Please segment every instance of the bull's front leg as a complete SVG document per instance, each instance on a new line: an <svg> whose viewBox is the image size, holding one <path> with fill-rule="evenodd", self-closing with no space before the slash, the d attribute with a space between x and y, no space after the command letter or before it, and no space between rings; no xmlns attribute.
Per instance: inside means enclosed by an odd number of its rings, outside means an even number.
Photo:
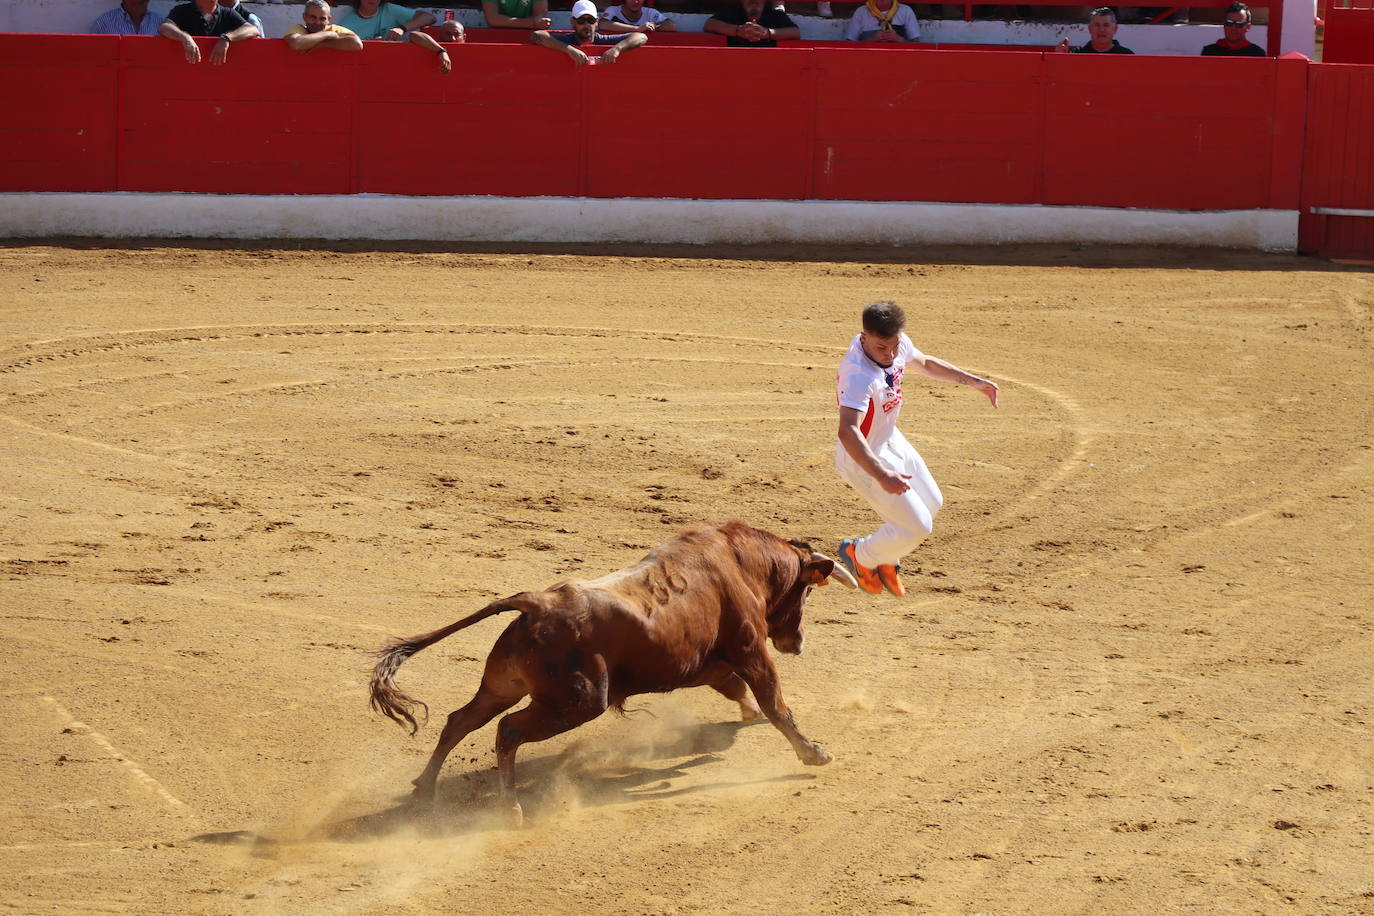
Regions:
<svg viewBox="0 0 1374 916"><path fill-rule="evenodd" d="M831 756L824 748L805 737L798 728L791 712L784 701L776 668L761 644L751 658L737 669L743 680L747 683L763 712L776 728L789 740L801 761L807 765L824 765L831 761Z"/></svg>

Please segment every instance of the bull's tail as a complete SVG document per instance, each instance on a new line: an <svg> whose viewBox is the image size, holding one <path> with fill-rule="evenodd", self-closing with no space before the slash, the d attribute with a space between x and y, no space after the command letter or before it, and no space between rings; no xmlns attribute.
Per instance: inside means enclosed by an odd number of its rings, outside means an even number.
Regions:
<svg viewBox="0 0 1374 916"><path fill-rule="evenodd" d="M523 594L491 603L482 609L443 628L405 640L393 639L377 653L379 659L373 670L370 691L370 706L404 727L408 727L412 735L417 733L420 723L416 720L415 709L421 709L427 719L428 709L425 704L406 695L396 686L394 679L399 668L410 656L447 637L490 616L509 611L525 611L529 606L528 596Z"/></svg>

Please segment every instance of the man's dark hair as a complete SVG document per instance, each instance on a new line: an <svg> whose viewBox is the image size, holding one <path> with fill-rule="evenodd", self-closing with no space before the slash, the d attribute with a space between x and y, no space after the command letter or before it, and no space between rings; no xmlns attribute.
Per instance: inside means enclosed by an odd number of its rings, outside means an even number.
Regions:
<svg viewBox="0 0 1374 916"><path fill-rule="evenodd" d="M862 325L865 332L884 338L894 337L904 329L906 321L905 314L901 307L890 301L879 301L866 306L862 314Z"/></svg>
<svg viewBox="0 0 1374 916"><path fill-rule="evenodd" d="M1109 17L1113 23L1118 23L1118 17L1116 12L1112 7L1102 6L1091 10L1090 14L1090 18L1100 16L1105 17Z"/></svg>
<svg viewBox="0 0 1374 916"><path fill-rule="evenodd" d="M1239 0L1235 0L1225 11L1226 14L1237 13L1244 13L1248 23L1253 21L1253 15L1247 4Z"/></svg>

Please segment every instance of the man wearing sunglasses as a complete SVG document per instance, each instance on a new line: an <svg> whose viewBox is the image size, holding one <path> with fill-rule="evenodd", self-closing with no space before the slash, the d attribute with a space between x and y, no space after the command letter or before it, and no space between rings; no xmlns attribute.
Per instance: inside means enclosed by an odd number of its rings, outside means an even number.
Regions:
<svg viewBox="0 0 1374 916"><path fill-rule="evenodd" d="M1082 46L1072 48L1067 37L1062 39L1054 49L1059 53L1132 54L1135 53L1115 40L1118 24L1116 12L1110 7L1099 7L1092 10L1088 25L1090 40Z"/></svg>
<svg viewBox="0 0 1374 916"><path fill-rule="evenodd" d="M624 51L631 50L647 42L647 34L640 32L606 35L597 34L598 12L593 0L575 0L570 15L573 32L553 34L544 30L535 31L532 35L532 43L567 54L577 66L595 62L580 47L586 45L611 45L599 56L602 64L613 64Z"/></svg>
<svg viewBox="0 0 1374 916"><path fill-rule="evenodd" d="M1224 34L1222 39L1203 48L1200 54L1207 56L1263 57L1267 54L1264 48L1249 41L1246 37L1251 25L1252 15L1248 6L1238 0L1227 8L1223 21Z"/></svg>

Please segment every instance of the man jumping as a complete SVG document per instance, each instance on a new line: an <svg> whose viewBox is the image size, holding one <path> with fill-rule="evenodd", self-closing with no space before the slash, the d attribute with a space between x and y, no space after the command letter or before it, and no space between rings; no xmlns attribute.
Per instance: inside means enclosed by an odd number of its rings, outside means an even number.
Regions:
<svg viewBox="0 0 1374 916"><path fill-rule="evenodd" d="M969 373L945 361L919 352L905 333L905 312L893 302L883 301L867 305L862 314L863 331L854 338L838 370L836 385L839 412L838 445L834 462L841 477L862 495L886 524L868 537L842 540L839 556L868 594L879 594L885 587L899 598L906 593L900 578L900 561L931 532L934 517L943 504L943 496L920 455L896 427L902 403L902 380L907 367L926 377L973 387L997 407L999 385Z"/></svg>

